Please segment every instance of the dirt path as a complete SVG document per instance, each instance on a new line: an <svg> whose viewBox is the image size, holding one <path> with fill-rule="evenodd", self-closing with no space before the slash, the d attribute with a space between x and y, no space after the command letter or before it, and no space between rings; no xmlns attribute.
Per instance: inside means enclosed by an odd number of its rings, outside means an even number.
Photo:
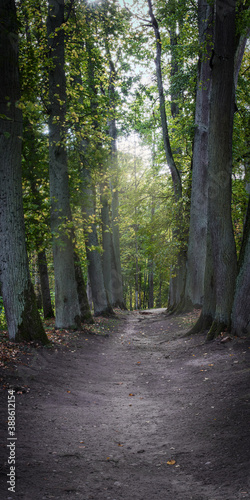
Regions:
<svg viewBox="0 0 250 500"><path fill-rule="evenodd" d="M2 450L4 466L1 471L1 489L4 493L3 499L41 500L51 498L65 500L192 500L236 500L250 497L250 342L246 340L218 341L206 344L202 335L190 339L182 336L188 327L189 315L170 319L159 311L152 314L130 313L104 324L103 335L77 334L69 346L58 351L43 349L31 355L27 366L20 365L9 379L10 384L16 387L16 410L17 430L16 453L16 493L7 492L6 478L9 468L6 449L6 422L7 390L0 391L2 419L5 423L1 433ZM29 386L28 392L20 394L22 386Z"/></svg>

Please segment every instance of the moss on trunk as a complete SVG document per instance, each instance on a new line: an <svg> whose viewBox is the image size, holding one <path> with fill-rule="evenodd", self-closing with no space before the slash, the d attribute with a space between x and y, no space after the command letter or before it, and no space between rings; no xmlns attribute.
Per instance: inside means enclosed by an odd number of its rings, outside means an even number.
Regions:
<svg viewBox="0 0 250 500"><path fill-rule="evenodd" d="M211 341L218 337L227 327L227 326L225 323L221 322L214 320L216 321L213 321L212 325L209 331L208 332L206 339L207 341Z"/></svg>

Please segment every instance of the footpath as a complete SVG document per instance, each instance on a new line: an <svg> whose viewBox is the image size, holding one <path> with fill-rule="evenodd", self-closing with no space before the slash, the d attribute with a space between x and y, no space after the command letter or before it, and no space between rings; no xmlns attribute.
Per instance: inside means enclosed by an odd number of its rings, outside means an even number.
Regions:
<svg viewBox="0 0 250 500"><path fill-rule="evenodd" d="M174 317L165 315L162 310L152 310L144 314L137 312L119 313L115 319L101 321L97 335L89 330L73 334L67 346L50 349L40 348L27 353L24 362L4 371L4 385L0 392L1 412L1 435L0 490L2 500L78 500L231 500L250 499L250 340L221 338L207 344L203 335L184 337L197 313ZM10 449L7 444L7 414L8 387L14 387L16 429L15 454L15 493L8 488L7 479L10 472Z"/></svg>

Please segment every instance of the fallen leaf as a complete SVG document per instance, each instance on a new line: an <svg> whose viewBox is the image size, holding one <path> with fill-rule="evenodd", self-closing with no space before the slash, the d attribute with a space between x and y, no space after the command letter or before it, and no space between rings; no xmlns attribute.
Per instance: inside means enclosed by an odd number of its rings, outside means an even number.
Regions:
<svg viewBox="0 0 250 500"><path fill-rule="evenodd" d="M232 340L232 337L226 336L228 337L223 337L221 341L220 342L220 343L224 343L228 342Z"/></svg>
<svg viewBox="0 0 250 500"><path fill-rule="evenodd" d="M166 463L169 465L173 465L177 462L174 460L170 460Z"/></svg>
<svg viewBox="0 0 250 500"><path fill-rule="evenodd" d="M69 390L67 390L67 393L71 393L71 391Z"/></svg>
<svg viewBox="0 0 250 500"><path fill-rule="evenodd" d="M130 393L129 396L136 396L132 393Z"/></svg>

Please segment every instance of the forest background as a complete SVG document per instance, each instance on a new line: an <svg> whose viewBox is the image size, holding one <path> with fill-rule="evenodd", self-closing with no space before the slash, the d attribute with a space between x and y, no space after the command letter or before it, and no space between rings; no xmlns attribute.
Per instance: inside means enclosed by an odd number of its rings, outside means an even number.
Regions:
<svg viewBox="0 0 250 500"><path fill-rule="evenodd" d="M162 0L125 2L105 0L95 2L54 0L34 2L30 0L0 0L1 95L0 104L0 176L1 180L0 215L1 327L8 326L9 338L48 341L41 320L42 308L45 319L56 313L56 328L79 328L82 322L91 321L93 309L95 315L113 314L114 307L129 308L166 307L172 313L202 306L201 316L193 331L208 330L209 340L227 328L238 335L250 334L249 302L250 298L249 125L249 1Z"/></svg>

